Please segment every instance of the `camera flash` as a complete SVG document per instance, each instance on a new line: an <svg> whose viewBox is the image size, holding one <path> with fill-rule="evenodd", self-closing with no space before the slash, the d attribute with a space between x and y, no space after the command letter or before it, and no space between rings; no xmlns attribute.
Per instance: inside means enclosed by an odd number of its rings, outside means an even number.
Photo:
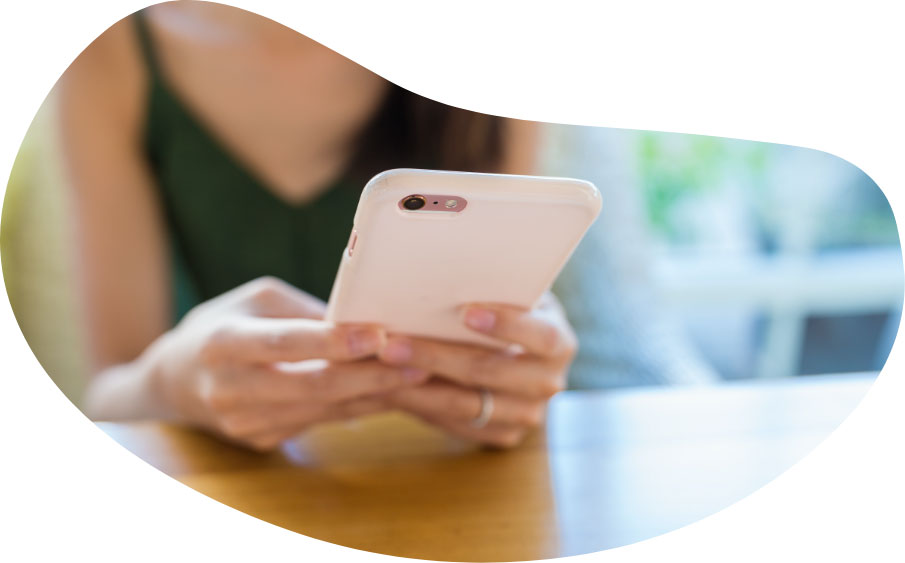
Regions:
<svg viewBox="0 0 905 563"><path fill-rule="evenodd" d="M448 208L455 208L458 204L457 200L453 199L450 199L445 202L445 207Z"/></svg>

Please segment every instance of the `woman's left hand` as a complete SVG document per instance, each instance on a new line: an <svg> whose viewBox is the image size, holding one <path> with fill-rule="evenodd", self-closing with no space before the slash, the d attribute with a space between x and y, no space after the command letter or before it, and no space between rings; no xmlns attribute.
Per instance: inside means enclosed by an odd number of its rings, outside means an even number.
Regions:
<svg viewBox="0 0 905 563"><path fill-rule="evenodd" d="M551 293L547 293L538 307L531 311L500 305L472 305L465 310L464 323L473 330L517 346L498 350L485 347L452 343L429 339L390 336L378 355L379 360L392 365L415 367L428 371L436 377L421 385L392 391L386 397L393 406L409 412L456 435L499 447L511 447L520 443L528 431L542 424L548 400L565 387L568 368L577 349L577 340L557 300Z"/></svg>

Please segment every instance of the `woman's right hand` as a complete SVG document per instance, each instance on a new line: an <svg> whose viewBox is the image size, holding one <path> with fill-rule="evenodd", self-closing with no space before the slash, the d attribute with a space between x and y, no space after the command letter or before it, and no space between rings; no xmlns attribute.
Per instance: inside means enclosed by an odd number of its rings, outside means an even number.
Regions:
<svg viewBox="0 0 905 563"><path fill-rule="evenodd" d="M383 343L383 332L375 326L334 326L323 321L323 302L279 280L262 277L204 303L189 312L179 325L151 345L141 361L149 361L149 389L161 416L206 428L228 439L259 450L268 450L315 423L359 416L385 409L381 394L427 380L427 373L418 369L387 366L372 358Z"/></svg>

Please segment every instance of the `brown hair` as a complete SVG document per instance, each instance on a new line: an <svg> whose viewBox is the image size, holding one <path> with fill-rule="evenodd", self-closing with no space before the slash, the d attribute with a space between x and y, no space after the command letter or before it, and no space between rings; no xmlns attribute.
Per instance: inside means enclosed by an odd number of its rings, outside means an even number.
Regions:
<svg viewBox="0 0 905 563"><path fill-rule="evenodd" d="M392 84L382 106L360 137L354 169L357 174L368 178L383 170L402 167L428 168L475 172L498 172L503 155L502 129L503 118L474 112L439 103Z"/></svg>

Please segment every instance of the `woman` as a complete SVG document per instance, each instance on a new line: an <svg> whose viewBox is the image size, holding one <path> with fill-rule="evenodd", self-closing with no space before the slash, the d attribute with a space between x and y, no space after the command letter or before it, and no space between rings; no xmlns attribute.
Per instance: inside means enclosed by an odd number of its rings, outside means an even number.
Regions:
<svg viewBox="0 0 905 563"><path fill-rule="evenodd" d="M274 21L230 7L207 3L181 2L155 6L115 24L82 53L61 79L62 129L76 219L81 293L95 375L86 393L86 409L93 418L118 419L148 417L183 421L256 449L268 449L315 424L390 409L405 410L453 434L493 445L512 446L541 421L547 399L562 387L576 345L573 333L552 294L536 312L499 307L469 308L464 321L471 328L522 346L526 353L515 355L431 340L384 335L378 327L333 327L320 320L362 185L375 172L399 166L521 173L533 171L535 133L531 125L457 110L415 96Z"/></svg>

